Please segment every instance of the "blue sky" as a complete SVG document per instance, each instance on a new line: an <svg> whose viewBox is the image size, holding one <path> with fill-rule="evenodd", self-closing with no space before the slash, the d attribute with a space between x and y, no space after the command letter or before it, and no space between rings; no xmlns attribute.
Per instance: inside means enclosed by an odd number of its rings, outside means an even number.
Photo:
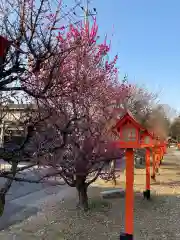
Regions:
<svg viewBox="0 0 180 240"><path fill-rule="evenodd" d="M160 101L170 105L180 111L180 11L180 0L175 0L171 1L167 0L108 0L92 0L90 6L97 8L98 14L97 18L99 25L99 32L102 37L107 33L112 42L111 56L112 56L118 53L119 58L118 65L121 77L122 75L127 74L130 81L138 83L145 86L152 91L159 92Z"/></svg>
<svg viewBox="0 0 180 240"><path fill-rule="evenodd" d="M91 10L94 6L98 11L97 20L99 27L99 34L102 38L107 34L112 43L110 58L118 54L118 66L121 79L127 73L129 81L143 85L151 91L159 94L159 96L161 103L168 104L180 112L180 0L103 0L90 0L90 8ZM65 13L69 9L73 7L78 0L62 0L62 5ZM69 14L65 21L75 22L80 19L75 17L71 10L71 15ZM83 12L78 6L75 10L76 14L83 16ZM81 0L83 4L87 0ZM51 0L57 3L58 0Z"/></svg>

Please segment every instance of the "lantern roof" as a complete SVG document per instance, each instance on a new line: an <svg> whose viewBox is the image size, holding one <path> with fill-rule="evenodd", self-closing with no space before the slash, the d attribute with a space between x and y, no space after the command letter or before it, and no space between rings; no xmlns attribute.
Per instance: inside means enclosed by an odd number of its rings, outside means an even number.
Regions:
<svg viewBox="0 0 180 240"><path fill-rule="evenodd" d="M152 133L146 129L142 132L141 136L143 137L146 136L150 136L151 138L155 138L154 137L153 133Z"/></svg>
<svg viewBox="0 0 180 240"><path fill-rule="evenodd" d="M128 111L119 119L118 120L116 124L113 128L113 129L117 129L119 127L123 125L128 121L132 123L132 125L138 129L144 131L145 129L137 122L132 114Z"/></svg>

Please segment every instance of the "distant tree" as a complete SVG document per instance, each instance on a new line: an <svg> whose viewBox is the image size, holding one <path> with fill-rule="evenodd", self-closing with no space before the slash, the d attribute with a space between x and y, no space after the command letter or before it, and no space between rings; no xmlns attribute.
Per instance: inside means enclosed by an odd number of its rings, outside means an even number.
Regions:
<svg viewBox="0 0 180 240"><path fill-rule="evenodd" d="M122 110L123 108L125 113L127 110L131 112L138 122L140 122L145 128L146 126L146 121L150 114L155 103L157 96L158 95L150 92L146 89L142 87L140 87L136 84L132 84L128 81L127 77L125 77L119 89L119 91L123 92L124 94L122 99L122 95L118 95L116 99L116 107L121 106ZM123 114L123 111L120 111L121 115Z"/></svg>
<svg viewBox="0 0 180 240"><path fill-rule="evenodd" d="M180 140L180 117L176 117L178 118L175 118L171 124L170 129L170 134L172 138L178 141Z"/></svg>
<svg viewBox="0 0 180 240"><path fill-rule="evenodd" d="M163 139L167 139L168 135L169 137L170 129L170 119L168 118L168 114L165 110L163 106L159 104L152 109L151 113L150 113L146 123L148 129L153 132L163 140Z"/></svg>

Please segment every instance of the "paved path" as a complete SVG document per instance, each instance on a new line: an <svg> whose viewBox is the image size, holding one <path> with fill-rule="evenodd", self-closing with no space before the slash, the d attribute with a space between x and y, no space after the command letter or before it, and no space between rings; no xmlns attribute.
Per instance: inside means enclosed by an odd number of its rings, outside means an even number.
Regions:
<svg viewBox="0 0 180 240"><path fill-rule="evenodd" d="M36 214L41 208L43 204L47 201L52 198L52 199L58 195L63 196L63 192L67 190L68 188L66 185L65 186L61 186L55 187L53 186L37 192L29 194L23 197L18 198L14 200L7 202L3 216L0 219L0 231L18 222L20 222L24 220L32 215Z"/></svg>
<svg viewBox="0 0 180 240"><path fill-rule="evenodd" d="M53 184L58 183L58 181L52 180L51 181L49 180L50 183L42 184L43 183L38 184L36 183L20 182L14 181L6 197L6 200L9 201L25 196L31 193L39 191L52 185ZM16 177L18 177L31 180L37 180L41 178L41 176L45 175L47 170L48 169L43 169L39 170L35 169L31 169L27 171L23 171L21 174L17 174ZM4 184L2 183L6 180L2 178L0 178L0 186ZM51 182L51 185L50 184Z"/></svg>
<svg viewBox="0 0 180 240"><path fill-rule="evenodd" d="M1 230L8 227L13 224L19 221L21 221L30 216L36 213L37 213L38 209L39 208L41 203L48 197L59 193L63 190L67 188L67 186L66 185L62 186L53 186L51 180L51 184L40 184L32 183L18 182L14 182L6 197L6 202L5 209L3 215L0 219L0 230ZM22 176L21 174L20 176L26 178L35 180L38 179L39 175L36 171L25 171ZM3 179L0 179L0 186L3 182ZM55 181L54 184L56 183Z"/></svg>

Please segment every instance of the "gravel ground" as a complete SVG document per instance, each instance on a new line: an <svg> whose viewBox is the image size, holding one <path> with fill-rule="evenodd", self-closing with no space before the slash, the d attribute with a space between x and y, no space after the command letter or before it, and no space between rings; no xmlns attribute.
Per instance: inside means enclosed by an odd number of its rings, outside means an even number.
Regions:
<svg viewBox="0 0 180 240"><path fill-rule="evenodd" d="M111 187L100 183L100 187L91 187L89 191L91 212L83 213L75 209L75 204L76 200L74 198L70 198L57 204L48 203L38 215L34 216L19 224L15 225L8 229L0 233L0 239L3 240L39 239L68 240L115 240L119 239L119 233L123 231L124 217L124 199L103 200L99 198L101 191ZM157 182L153 182L151 186L152 200L150 201L143 200L142 194L145 184L145 169L135 169L135 215L134 234L135 240L161 240L165 239L172 240L180 240L180 157L174 155L173 150L169 150L169 152L166 156L160 171L160 175L157 176ZM124 184L125 175L121 176L122 187Z"/></svg>

